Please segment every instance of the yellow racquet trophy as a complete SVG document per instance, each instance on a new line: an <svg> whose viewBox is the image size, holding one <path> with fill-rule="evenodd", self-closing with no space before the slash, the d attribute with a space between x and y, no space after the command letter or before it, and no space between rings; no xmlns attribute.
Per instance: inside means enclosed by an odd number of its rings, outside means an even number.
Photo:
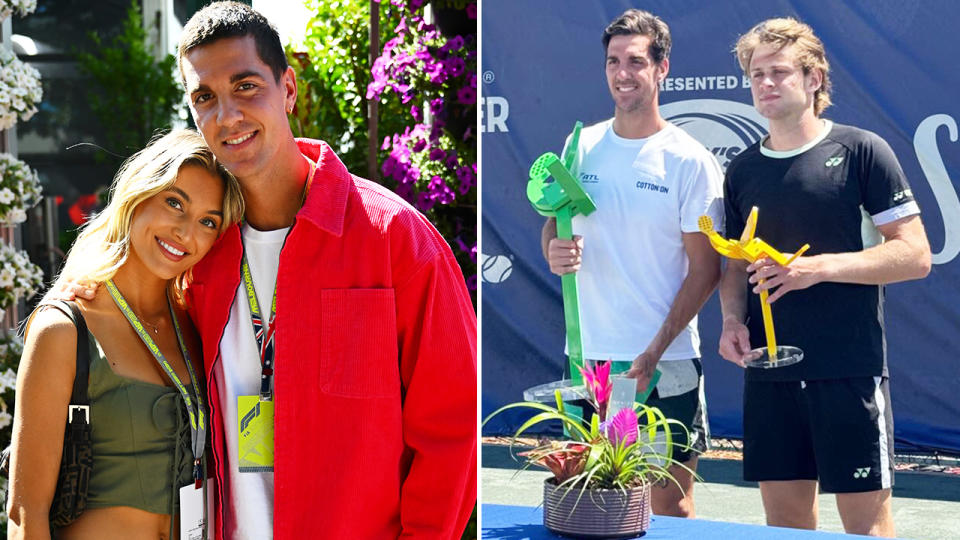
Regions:
<svg viewBox="0 0 960 540"><path fill-rule="evenodd" d="M730 259L741 259L752 263L759 259L766 257L785 267L805 252L810 246L806 244L790 257L778 251L755 235L758 212L757 207L753 207L746 222L744 230L739 240L725 239L714 230L712 219L706 215L699 217L698 224L700 231L708 237L713 248L722 255ZM760 294L761 309L767 344L765 348L760 348L750 351L745 362L746 367L765 368L773 368L787 366L800 362L803 358L803 351L797 347L777 345L771 307L767 300L769 291L763 290Z"/></svg>

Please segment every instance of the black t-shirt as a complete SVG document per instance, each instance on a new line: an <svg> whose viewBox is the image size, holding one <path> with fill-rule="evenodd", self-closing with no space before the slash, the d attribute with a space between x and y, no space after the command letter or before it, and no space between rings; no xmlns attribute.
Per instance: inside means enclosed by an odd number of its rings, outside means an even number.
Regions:
<svg viewBox="0 0 960 540"><path fill-rule="evenodd" d="M865 248L864 231L876 233L871 217L887 223L918 211L904 174L889 145L875 134L853 127L834 124L823 139L807 150L789 157L771 157L762 153L759 142L739 154L728 166L724 188L727 238L739 238L752 206L759 208L756 235L781 252L791 254L808 242L811 247L804 255L860 251ZM778 345L798 346L804 353L803 361L792 366L774 369L747 369L748 380L808 380L887 375L881 286L835 283L821 283L803 290L790 291L771 306ZM747 321L752 347L766 346L759 298L746 284L748 302Z"/></svg>

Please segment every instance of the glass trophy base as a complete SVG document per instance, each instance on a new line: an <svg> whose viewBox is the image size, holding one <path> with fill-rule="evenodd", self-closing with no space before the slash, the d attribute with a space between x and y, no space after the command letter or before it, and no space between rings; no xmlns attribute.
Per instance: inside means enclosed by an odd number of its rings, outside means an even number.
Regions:
<svg viewBox="0 0 960 540"><path fill-rule="evenodd" d="M575 384L571 379L564 379L554 382L542 384L526 389L523 394L524 400L529 402L554 403L556 399L555 392L559 390L562 401L572 401L586 399L589 397L586 387L582 384Z"/></svg>
<svg viewBox="0 0 960 540"><path fill-rule="evenodd" d="M767 369L783 367L795 364L799 362L803 359L803 351L797 347L787 346L778 346L776 349L776 356L772 359L768 354L767 347L754 349L748 353L745 362L745 367Z"/></svg>
<svg viewBox="0 0 960 540"><path fill-rule="evenodd" d="M559 391L561 400L565 402L570 402L590 399L590 395L584 384L578 384L569 379L563 379L553 382L539 385L526 389L523 394L524 401L527 401L554 404L556 400L554 392ZM626 384L618 383L619 379L627 379L619 374L617 375L611 375L610 380L616 390L620 385L635 392L635 380L630 378L631 384Z"/></svg>

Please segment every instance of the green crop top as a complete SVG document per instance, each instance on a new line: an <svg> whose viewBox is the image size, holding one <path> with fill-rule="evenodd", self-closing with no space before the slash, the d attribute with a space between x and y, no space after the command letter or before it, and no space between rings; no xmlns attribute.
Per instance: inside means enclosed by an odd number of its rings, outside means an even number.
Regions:
<svg viewBox="0 0 960 540"><path fill-rule="evenodd" d="M169 387L122 377L114 373L96 339L90 334L90 365L89 386L93 463L88 492L87 508L128 506L159 514L175 514L178 510L179 488L192 483L191 429L183 399L175 387ZM193 394L192 384L186 387Z"/></svg>

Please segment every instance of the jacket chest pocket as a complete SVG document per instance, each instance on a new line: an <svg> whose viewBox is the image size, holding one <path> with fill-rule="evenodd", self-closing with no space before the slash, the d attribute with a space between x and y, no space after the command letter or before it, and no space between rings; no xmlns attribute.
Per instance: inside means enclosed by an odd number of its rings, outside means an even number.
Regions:
<svg viewBox="0 0 960 540"><path fill-rule="evenodd" d="M320 388L323 393L347 397L400 397L400 384L394 289L323 289L320 294Z"/></svg>

